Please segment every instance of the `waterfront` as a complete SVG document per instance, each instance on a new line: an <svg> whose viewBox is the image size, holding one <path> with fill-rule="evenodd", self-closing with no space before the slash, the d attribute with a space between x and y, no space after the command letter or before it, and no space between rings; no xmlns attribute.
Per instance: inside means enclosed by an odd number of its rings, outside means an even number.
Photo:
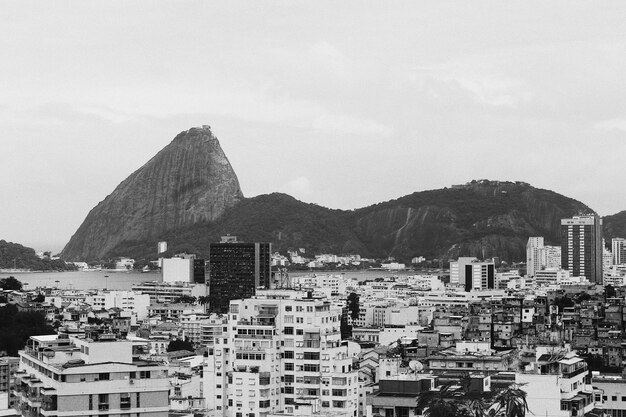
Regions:
<svg viewBox="0 0 626 417"><path fill-rule="evenodd" d="M130 290L133 285L148 281L162 281L162 275L160 271L145 273L136 272L86 271L65 271L61 272L34 272L0 273L0 278L5 278L12 275L26 285L26 289L34 289L38 287L55 287L63 289L102 289L106 288L116 290ZM355 278L359 281L371 280L381 277L415 275L425 272L405 271L396 271L392 272L377 270L363 270L359 271L293 271L289 273L290 277L296 277L317 274L343 275L348 278Z"/></svg>
<svg viewBox="0 0 626 417"><path fill-rule="evenodd" d="M11 273L0 273L0 278L5 278L9 276L13 276L24 284L26 284L26 289L34 289L38 287L57 287L63 289L99 289L130 290L132 286L147 281L162 281L162 276L161 272L153 272L145 273L130 271L131 272L92 271L64 271L62 272L33 272Z"/></svg>

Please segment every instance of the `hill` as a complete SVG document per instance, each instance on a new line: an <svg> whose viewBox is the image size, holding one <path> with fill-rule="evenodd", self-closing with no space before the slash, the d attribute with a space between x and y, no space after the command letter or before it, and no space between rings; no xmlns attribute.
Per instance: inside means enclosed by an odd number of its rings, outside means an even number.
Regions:
<svg viewBox="0 0 626 417"><path fill-rule="evenodd" d="M383 258L390 256L407 262L414 256L446 259L469 255L481 258L497 256L506 261L520 261L525 259L525 247L528 236L545 236L547 243L558 244L560 219L591 210L582 203L547 190L538 189L524 183L489 181L475 181L464 186L419 192L394 200L352 211L333 210L313 204L306 204L287 195L277 193L244 199L226 212L219 220L195 225L174 231L161 237L169 242L170 253L188 252L206 256L209 243L219 241L220 236L228 234L235 235L245 241L271 241L274 249L281 251L303 247L310 253L358 253L364 256ZM153 257L157 240L123 242L111 251L112 256L132 255L136 257Z"/></svg>
<svg viewBox="0 0 626 417"><path fill-rule="evenodd" d="M626 238L626 210L609 216L605 216L603 219L603 227L604 237L609 247L611 239L617 237Z"/></svg>
<svg viewBox="0 0 626 417"><path fill-rule="evenodd" d="M299 201L285 194L276 193L244 199L237 177L208 125L182 132L152 159L122 182L109 196L92 210L61 253L68 260L101 260L117 256L128 256L136 258L155 258L157 241L166 240L172 253L185 251L205 256L210 242L218 241L221 235L232 234L245 241L270 241L275 249L283 252L289 249L306 248L308 253L358 253L364 256L380 258L392 257L405 262L416 256L446 259L469 255L485 258L497 256L506 261L521 261L525 259L525 247L528 236L545 236L547 243L559 244L559 219L581 213L591 213L591 209L580 202L548 190L539 189L522 182L478 181L442 189L417 192L397 199L350 211L335 210Z"/></svg>
<svg viewBox="0 0 626 417"><path fill-rule="evenodd" d="M27 269L39 271L56 271L77 269L72 265L66 265L64 261L60 260L52 260L48 258L40 259L36 254L34 249L16 243L8 242L4 240L0 240L0 269Z"/></svg>

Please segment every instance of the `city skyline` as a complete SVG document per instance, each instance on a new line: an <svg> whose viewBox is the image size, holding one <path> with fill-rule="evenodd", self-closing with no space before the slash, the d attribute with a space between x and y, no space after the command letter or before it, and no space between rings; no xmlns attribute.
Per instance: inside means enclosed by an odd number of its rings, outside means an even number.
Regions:
<svg viewBox="0 0 626 417"><path fill-rule="evenodd" d="M60 250L93 207L183 130L210 123L233 167L246 197L278 191L331 208L352 209L392 199L417 191L440 188L477 179L522 181L577 199L604 216L626 209L626 198L601 185L626 173L621 159L626 131L624 66L626 5L612 1L599 8L587 2L550 3L530 2L464 4L460 2L415 5L407 2L362 7L359 3L296 5L286 3L219 5L194 2L184 8L163 1L148 9L138 4L68 2L62 5L7 3L0 15L5 66L0 71L4 82L0 110L1 144L9 156L0 166L1 203L0 238L43 249Z"/></svg>

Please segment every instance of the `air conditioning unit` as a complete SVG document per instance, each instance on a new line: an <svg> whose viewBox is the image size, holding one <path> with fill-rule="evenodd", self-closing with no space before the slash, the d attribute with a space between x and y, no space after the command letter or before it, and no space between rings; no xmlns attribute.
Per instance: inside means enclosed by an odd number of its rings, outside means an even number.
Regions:
<svg viewBox="0 0 626 417"><path fill-rule="evenodd" d="M130 384L134 384L135 382L135 380L134 379L130 379L129 382Z"/></svg>

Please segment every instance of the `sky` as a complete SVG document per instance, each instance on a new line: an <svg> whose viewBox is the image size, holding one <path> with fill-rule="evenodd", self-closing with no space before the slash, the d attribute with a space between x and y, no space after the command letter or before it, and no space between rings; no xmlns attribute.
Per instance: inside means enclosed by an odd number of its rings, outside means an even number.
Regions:
<svg viewBox="0 0 626 417"><path fill-rule="evenodd" d="M60 251L91 209L184 129L209 124L234 168L246 197L278 191L330 208L353 209L420 191L464 183L473 179L518 180L580 200L604 216L626 209L626 198L620 178L626 178L626 2L620 1L376 1L125 1L106 0L47 1L7 0L0 9L0 238L44 250Z"/></svg>

